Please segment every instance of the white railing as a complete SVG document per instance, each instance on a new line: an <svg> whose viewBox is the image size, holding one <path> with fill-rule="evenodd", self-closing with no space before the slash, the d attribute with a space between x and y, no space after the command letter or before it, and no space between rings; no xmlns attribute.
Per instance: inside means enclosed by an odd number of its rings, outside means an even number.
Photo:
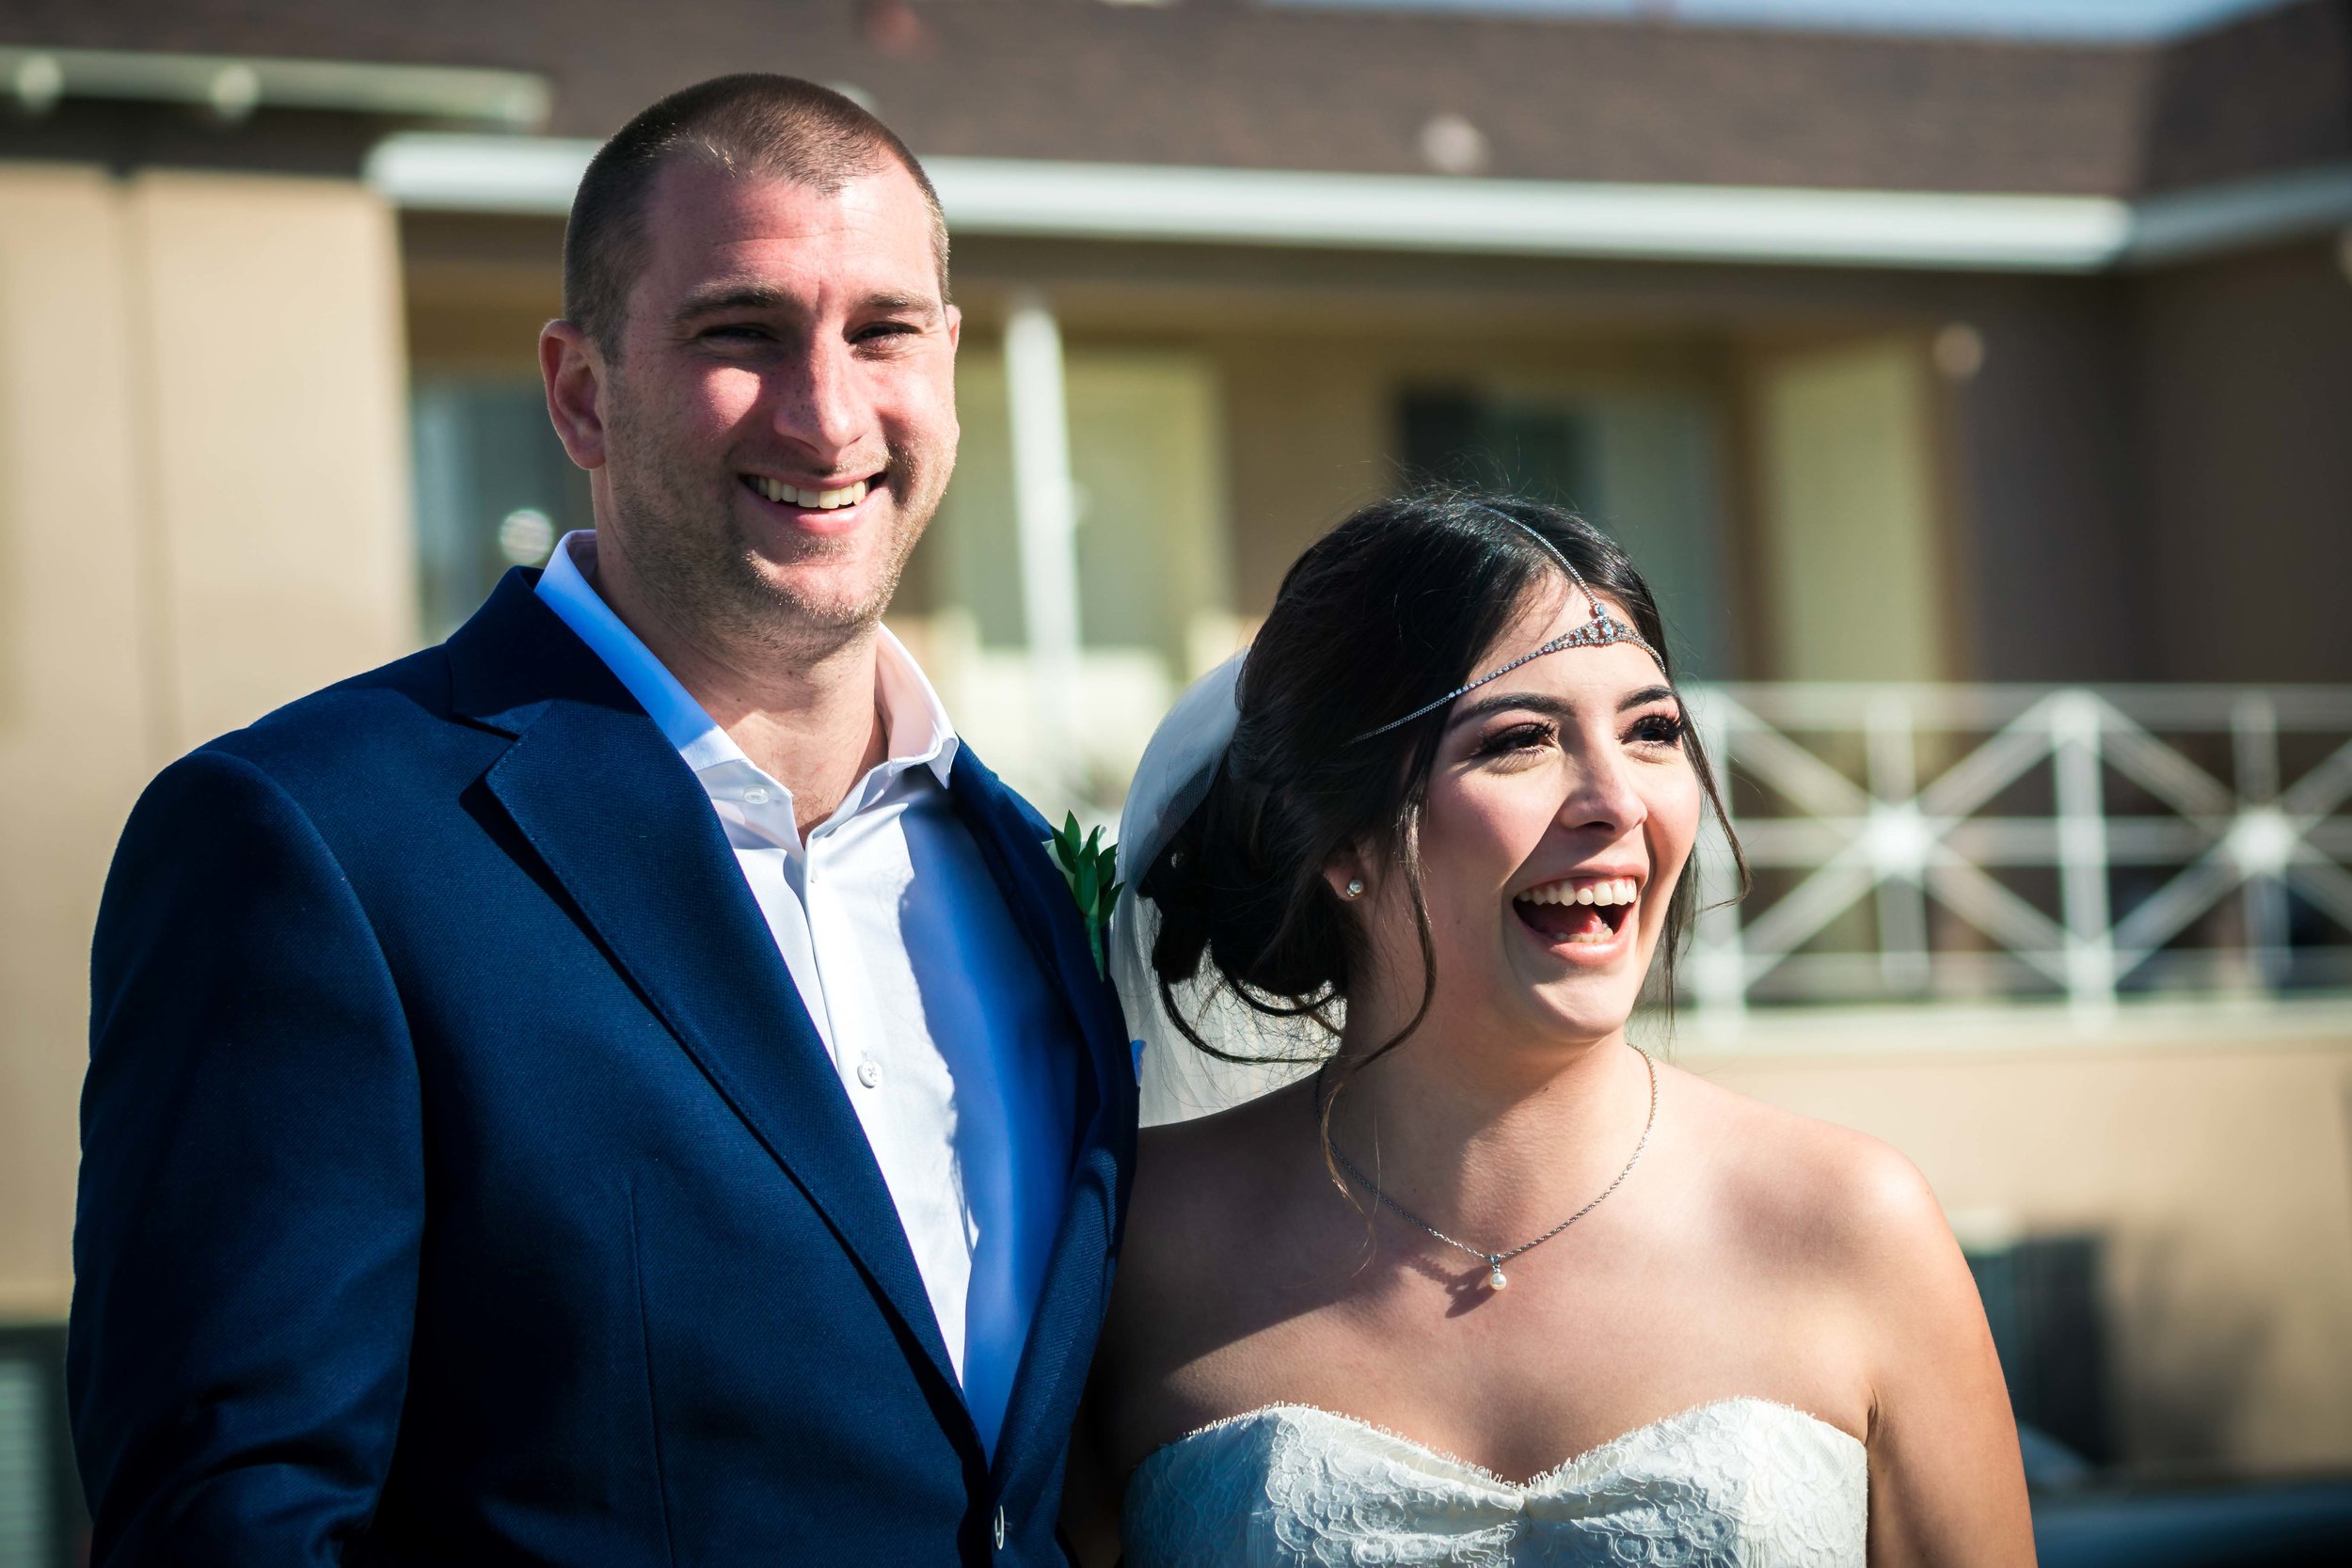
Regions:
<svg viewBox="0 0 2352 1568"><path fill-rule="evenodd" d="M2279 993L2352 985L2352 688L1784 685L1717 685L1692 692L1692 710L1716 761L1756 884L1748 900L1730 905L1730 863L1720 842L1703 843L1700 874L1706 903L1683 981L1702 1016L1721 1022L1758 1004L2063 996L2085 1022L2108 1017L2120 995L2198 992Z"/></svg>

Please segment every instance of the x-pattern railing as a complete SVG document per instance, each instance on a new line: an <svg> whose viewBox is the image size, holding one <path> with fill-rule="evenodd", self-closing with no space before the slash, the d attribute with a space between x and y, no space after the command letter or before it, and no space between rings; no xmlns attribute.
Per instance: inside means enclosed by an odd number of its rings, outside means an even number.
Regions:
<svg viewBox="0 0 2352 1568"><path fill-rule="evenodd" d="M1926 996L1962 992L2062 992L2086 1018L2105 1017L2122 988L2272 990L2327 974L2352 980L2352 689L1952 687L1795 685L1720 685L1692 692L1694 716L1734 784L1735 822L1759 883L1745 905L1728 905L1728 858L1717 844L1700 862L1706 902L1687 972L1692 997L1707 1013L1736 1012L1753 1001Z"/></svg>

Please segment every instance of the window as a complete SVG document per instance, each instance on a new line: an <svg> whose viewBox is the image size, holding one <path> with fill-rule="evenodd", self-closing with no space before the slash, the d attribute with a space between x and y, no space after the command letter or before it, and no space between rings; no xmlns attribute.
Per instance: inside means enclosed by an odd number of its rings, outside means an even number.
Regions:
<svg viewBox="0 0 2352 1568"><path fill-rule="evenodd" d="M420 379L413 393L412 428L421 623L427 639L438 641L469 618L511 566L542 564L563 532L593 526L587 477L571 464L548 420L539 382L452 377Z"/></svg>
<svg viewBox="0 0 2352 1568"><path fill-rule="evenodd" d="M2114 1459L2105 1372L2104 1320L2099 1298L2102 1245L2094 1235L2022 1238L2009 1244L1968 1248L1967 1262L1979 1287L2017 1420L2054 1438L2090 1463L2103 1464Z"/></svg>
<svg viewBox="0 0 2352 1568"><path fill-rule="evenodd" d="M66 1568L84 1560L87 1527L71 1454L63 1397L63 1327L0 1327L0 1562L28 1568Z"/></svg>
<svg viewBox="0 0 2352 1568"><path fill-rule="evenodd" d="M1407 481L1509 493L1571 508L1607 532L1628 551L1659 602L1680 674L1727 676L1734 638L1729 622L1715 418L1702 396L1672 388L1547 386L1538 381L1529 385L1406 388L1397 399L1397 451Z"/></svg>
<svg viewBox="0 0 2352 1568"><path fill-rule="evenodd" d="M914 565L892 625L922 643L922 657L961 729L1011 783L1049 801L1106 811L1117 804L1155 724L1184 685L1233 652L1240 637L1232 611L1221 390L1211 361L1174 350L1075 346L1064 356L1073 480L1075 490L1079 653L1072 758L1049 757L1028 659L1010 461L1010 420L1002 353L968 338L960 356L957 401L962 433L955 478Z"/></svg>

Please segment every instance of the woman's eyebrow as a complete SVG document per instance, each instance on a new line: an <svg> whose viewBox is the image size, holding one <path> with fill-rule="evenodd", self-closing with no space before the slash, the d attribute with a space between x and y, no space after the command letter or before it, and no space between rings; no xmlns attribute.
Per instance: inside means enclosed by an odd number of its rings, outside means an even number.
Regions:
<svg viewBox="0 0 2352 1568"><path fill-rule="evenodd" d="M1467 703L1457 708L1449 722L1448 728L1486 717L1494 713L1516 709L1531 711L1564 721L1572 716L1572 705L1541 693L1496 693Z"/></svg>
<svg viewBox="0 0 2352 1568"><path fill-rule="evenodd" d="M1497 693L1462 704L1448 722L1448 729L1507 710L1527 710L1564 722L1574 717L1574 705L1540 692ZM1655 684L1628 694L1616 705L1620 714L1661 700L1679 700L1672 687Z"/></svg>
<svg viewBox="0 0 2352 1568"><path fill-rule="evenodd" d="M1665 685L1653 685L1629 694L1620 701L1617 708L1620 713L1661 700L1678 700L1678 695L1673 688Z"/></svg>

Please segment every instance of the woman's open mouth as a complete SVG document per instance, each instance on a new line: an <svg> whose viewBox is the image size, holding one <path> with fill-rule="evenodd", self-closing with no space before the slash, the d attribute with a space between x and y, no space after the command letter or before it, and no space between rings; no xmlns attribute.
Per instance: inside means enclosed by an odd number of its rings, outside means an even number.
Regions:
<svg viewBox="0 0 2352 1568"><path fill-rule="evenodd" d="M1613 944L1628 928L1642 891L1640 880L1629 876L1566 878L1523 891L1515 896L1512 909L1521 923L1549 945L1598 948Z"/></svg>

